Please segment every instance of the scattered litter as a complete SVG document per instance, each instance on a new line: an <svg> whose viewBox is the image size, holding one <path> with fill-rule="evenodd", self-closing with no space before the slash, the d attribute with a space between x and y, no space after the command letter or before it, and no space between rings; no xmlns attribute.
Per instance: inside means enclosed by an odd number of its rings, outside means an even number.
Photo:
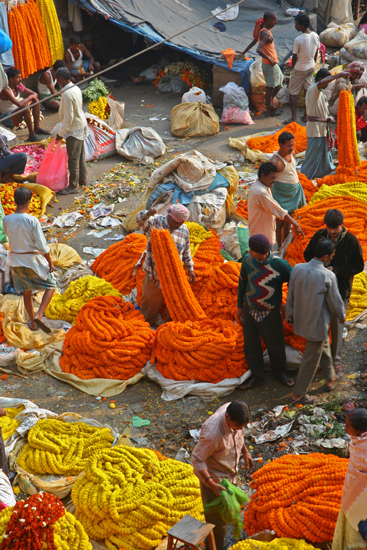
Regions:
<svg viewBox="0 0 367 550"><path fill-rule="evenodd" d="M106 216L99 222L97 223L103 227L117 227L121 225L121 221L120 221L115 218L109 217L111 216Z"/></svg>
<svg viewBox="0 0 367 550"><path fill-rule="evenodd" d="M113 230L109 229L104 229L106 230L93 230L87 233L88 236L93 236L99 238L101 238L105 236L111 232Z"/></svg>
<svg viewBox="0 0 367 550"><path fill-rule="evenodd" d="M182 462L188 462L190 458L190 455L186 449L182 448L180 448L175 457L175 460Z"/></svg>
<svg viewBox="0 0 367 550"><path fill-rule="evenodd" d="M199 441L200 434L200 430L198 429L192 429L188 431L193 439L194 439L195 443Z"/></svg>
<svg viewBox="0 0 367 550"><path fill-rule="evenodd" d="M123 240L125 238L124 235L119 234L115 234L115 235L108 237L103 240L108 241L116 241Z"/></svg>
<svg viewBox="0 0 367 550"><path fill-rule="evenodd" d="M114 204L108 205L102 204L104 203L98 203L100 204L96 204L90 211L90 214L92 219L96 219L103 216L109 216L114 210Z"/></svg>
<svg viewBox="0 0 367 550"><path fill-rule="evenodd" d="M294 421L293 421L289 423L281 426L279 426L274 430L267 431L267 432L261 435L257 436L254 437L254 439L257 444L266 443L272 441L274 441L282 437L285 437L291 430Z"/></svg>
<svg viewBox="0 0 367 550"><path fill-rule="evenodd" d="M149 421L151 420L143 419L137 416L133 416L131 424L133 427L137 427L137 428L145 426L149 426L151 422Z"/></svg>
<svg viewBox="0 0 367 550"><path fill-rule="evenodd" d="M72 212L70 213L66 213L59 216L55 218L52 225L55 225L61 228L66 227L72 227L76 225L77 220L83 217L80 213L76 212Z"/></svg>
<svg viewBox="0 0 367 550"><path fill-rule="evenodd" d="M93 255L94 257L98 257L99 255L105 251L106 250L102 248L84 247L83 248L83 252L84 254Z"/></svg>

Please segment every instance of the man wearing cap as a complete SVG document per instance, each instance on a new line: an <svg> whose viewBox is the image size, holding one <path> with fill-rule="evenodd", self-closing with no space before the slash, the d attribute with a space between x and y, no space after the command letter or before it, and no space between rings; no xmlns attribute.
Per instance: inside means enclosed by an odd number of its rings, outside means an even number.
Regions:
<svg viewBox="0 0 367 550"><path fill-rule="evenodd" d="M157 212L155 208L151 208L138 213L136 217L136 221L148 238L147 248L138 262L135 267L136 272L141 264L145 275L143 282L143 293L140 310L147 322L151 325L155 324L161 307L164 300L159 281L151 245L151 233L153 229L168 229L174 241L181 259L185 265L188 272L191 284L195 282L194 265L190 249L189 231L184 222L189 219L189 210L184 206L180 204L175 204L168 207L167 216L156 215Z"/></svg>
<svg viewBox="0 0 367 550"><path fill-rule="evenodd" d="M250 253L244 257L241 268L238 291L237 316L243 327L244 339L244 353L252 375L241 388L247 390L264 383L264 372L263 353L261 339L262 338L267 348L274 377L283 384L290 387L294 385L294 381L286 373L286 358L282 314L281 309L283 284L289 282L292 269L288 262L272 255L270 240L264 234L257 234L250 237L249 241Z"/></svg>

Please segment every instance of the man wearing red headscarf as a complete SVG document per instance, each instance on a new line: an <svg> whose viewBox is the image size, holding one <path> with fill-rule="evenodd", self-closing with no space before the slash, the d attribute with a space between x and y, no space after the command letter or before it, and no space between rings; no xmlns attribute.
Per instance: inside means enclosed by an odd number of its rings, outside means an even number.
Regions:
<svg viewBox="0 0 367 550"><path fill-rule="evenodd" d="M195 283L194 265L190 249L189 231L184 222L188 221L190 213L186 207L180 204L175 204L168 207L167 216L156 215L158 211L154 208L137 213L136 222L144 232L148 239L147 247L135 268L135 272L139 268L141 264L145 275L143 282L143 293L140 310L146 320L150 325L154 325L157 321L157 317L164 300L153 255L151 244L151 233L153 229L168 229L174 241L181 259L187 269L191 283Z"/></svg>

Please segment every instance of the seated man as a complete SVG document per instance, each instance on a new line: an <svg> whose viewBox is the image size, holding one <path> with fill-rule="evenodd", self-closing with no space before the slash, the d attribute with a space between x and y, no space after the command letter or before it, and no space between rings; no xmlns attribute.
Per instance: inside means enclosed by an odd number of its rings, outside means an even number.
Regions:
<svg viewBox="0 0 367 550"><path fill-rule="evenodd" d="M40 100L44 99L58 92L55 88L57 82L55 74L57 69L61 67L66 67L66 64L64 60L57 60L52 67L43 72L39 78L38 83L38 95ZM60 101L60 97L56 97L46 101L44 101L43 105L51 110L55 111L59 110Z"/></svg>
<svg viewBox="0 0 367 550"><path fill-rule="evenodd" d="M367 122L365 117L367 110L367 97L363 95L358 101L355 109L356 121L356 129L357 139L363 142L367 141Z"/></svg>
<svg viewBox="0 0 367 550"><path fill-rule="evenodd" d="M70 39L70 48L65 53L65 62L72 76L72 81L75 82L89 76L95 72L99 72L101 69L100 63L96 62L93 56L82 42L79 36L72 36Z"/></svg>
<svg viewBox="0 0 367 550"><path fill-rule="evenodd" d="M9 148L7 142L7 137L0 135L0 165L1 183L14 182L13 175L15 174L20 175L24 173L25 168L27 161L27 157L26 153L12 153Z"/></svg>
<svg viewBox="0 0 367 550"><path fill-rule="evenodd" d="M28 141L41 141L37 134L51 135L49 131L43 130L40 126L40 104L35 104L38 100L38 95L30 89L24 87L21 81L21 71L15 68L10 68L5 71L7 75L9 83L7 87L2 90L0 94L0 119L11 114L11 119L4 120L4 125L9 127L18 126L24 120L26 123L29 133ZM17 114L17 111L25 107L30 107L25 111ZM27 98L21 99L21 93L25 94ZM32 121L31 110L33 115L33 123Z"/></svg>

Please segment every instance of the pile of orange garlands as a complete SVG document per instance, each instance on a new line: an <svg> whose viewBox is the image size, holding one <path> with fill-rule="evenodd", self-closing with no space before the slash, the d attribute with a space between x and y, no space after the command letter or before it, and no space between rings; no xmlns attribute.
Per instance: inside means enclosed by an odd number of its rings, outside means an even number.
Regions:
<svg viewBox="0 0 367 550"><path fill-rule="evenodd" d="M190 286L176 247L170 233L166 230L153 230L151 237L152 249L163 295L171 317L173 321L160 326L156 332L156 342L151 362L156 361L156 369L166 378L177 380L199 380L207 382L216 383L228 378L240 377L246 370L243 348L243 335L241 326L230 321L208 319L193 293ZM209 243L210 239L201 244Z"/></svg>
<svg viewBox="0 0 367 550"><path fill-rule="evenodd" d="M132 304L114 296L95 297L82 307L76 318L75 326L70 329L65 338L63 349L63 355L60 359L60 365L63 372L74 374L82 379L103 378L126 380L138 373L147 362L150 356L154 341L154 332L145 321L142 315Z"/></svg>
<svg viewBox="0 0 367 550"><path fill-rule="evenodd" d="M96 258L91 267L93 273L111 283L121 294L126 295L130 294L133 289L137 286L137 277L133 275L133 268L139 260L146 248L147 242L146 236L140 234L134 233L129 235L123 240L111 246Z"/></svg>
<svg viewBox="0 0 367 550"><path fill-rule="evenodd" d="M326 227L323 220L327 209L338 209L342 211L344 215L344 226L349 230L358 236L359 241L362 247L364 257L367 257L367 214L366 203L354 198L347 196L338 196L322 200L311 205L307 205L298 210L294 213L293 217L298 220L306 237L294 235L292 243L288 245L285 257L293 267L297 263L304 263L303 253L311 238L317 230Z"/></svg>
<svg viewBox="0 0 367 550"><path fill-rule="evenodd" d="M257 150L262 152L271 154L278 150L279 148L278 138L281 133L285 132L289 132L295 136L295 144L294 149L297 154L306 150L307 146L307 141L306 128L297 124L296 121L284 126L284 128L275 133L260 137L251 138L247 140L247 144L250 149Z"/></svg>
<svg viewBox="0 0 367 550"><path fill-rule="evenodd" d="M253 474L252 486L256 491L252 496L244 516L244 526L247 534L251 535L266 529L273 529L278 537L305 539L314 543L328 542L332 540L340 507L345 475L349 460L332 455L314 453L306 455L286 455L269 463Z"/></svg>
<svg viewBox="0 0 367 550"><path fill-rule="evenodd" d="M284 331L284 335L285 343L290 346L301 351L303 354L305 347L306 343L306 339L294 334L292 326L288 323L284 316L283 321ZM288 291L288 286L283 286L282 297L282 304L286 304L287 297Z"/></svg>
<svg viewBox="0 0 367 550"><path fill-rule="evenodd" d="M308 203L318 189L306 176L301 173L298 173L299 180L301 184L304 191L305 196L307 203ZM248 219L248 210L247 199L245 200L240 200L237 206L236 210L236 214L240 215L246 219Z"/></svg>
<svg viewBox="0 0 367 550"><path fill-rule="evenodd" d="M39 70L50 66L51 58L46 33L39 9L33 0L29 0L23 4L19 4L8 13L9 34L13 44L13 52L15 67L21 71L22 78L26 78Z"/></svg>
<svg viewBox="0 0 367 550"><path fill-rule="evenodd" d="M318 181L319 188L322 184L330 185L355 181L362 181L367 183L367 162L361 162L357 145L354 98L350 91L342 90L339 95L337 130L338 140L338 166L334 175L326 176Z"/></svg>

